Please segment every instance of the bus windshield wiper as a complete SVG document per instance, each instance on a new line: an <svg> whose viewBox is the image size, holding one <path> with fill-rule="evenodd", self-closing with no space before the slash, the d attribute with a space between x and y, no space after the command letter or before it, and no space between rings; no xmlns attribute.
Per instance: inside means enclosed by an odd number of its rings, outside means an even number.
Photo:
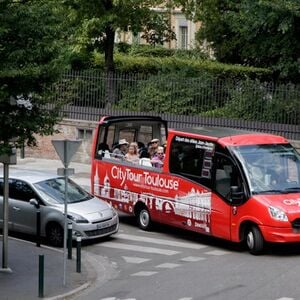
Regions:
<svg viewBox="0 0 300 300"><path fill-rule="evenodd" d="M300 192L300 187L289 187L291 188L287 188L282 191L284 193L291 193Z"/></svg>
<svg viewBox="0 0 300 300"><path fill-rule="evenodd" d="M259 192L260 194L264 194L267 193L265 194L270 193L284 193L285 191L277 189L271 189L269 190L264 190Z"/></svg>

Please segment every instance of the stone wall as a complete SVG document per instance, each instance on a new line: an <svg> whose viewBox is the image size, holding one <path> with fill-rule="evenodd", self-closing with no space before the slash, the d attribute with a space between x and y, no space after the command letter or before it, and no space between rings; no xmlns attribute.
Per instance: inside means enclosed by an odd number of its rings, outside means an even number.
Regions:
<svg viewBox="0 0 300 300"><path fill-rule="evenodd" d="M36 157L52 159L59 159L53 146L51 141L57 139L68 139L72 140L77 139L81 139L82 143L79 149L71 161L89 164L90 163L91 153L92 139L97 122L90 121L74 120L65 119L55 128L60 132L51 136L37 136L38 145L37 147L31 148L25 147L25 157ZM300 141L290 141L298 150L300 154Z"/></svg>
<svg viewBox="0 0 300 300"><path fill-rule="evenodd" d="M77 120L72 120L64 119L60 124L55 127L60 132L50 136L36 136L38 144L37 147L32 148L26 147L25 150L25 157L35 157L53 159L59 159L57 154L51 141L58 139L67 139L71 140L78 139L82 140L82 143L79 149L71 161L89 164L90 163L90 159L92 142L92 138L97 122Z"/></svg>

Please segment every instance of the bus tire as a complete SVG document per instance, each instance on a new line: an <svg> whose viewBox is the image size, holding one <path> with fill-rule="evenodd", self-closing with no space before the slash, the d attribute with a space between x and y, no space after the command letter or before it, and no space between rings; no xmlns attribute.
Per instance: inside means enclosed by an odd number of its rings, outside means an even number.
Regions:
<svg viewBox="0 0 300 300"><path fill-rule="evenodd" d="M149 211L148 210L146 207L143 207L138 210L137 215L136 215L139 228L146 231L151 229L152 223Z"/></svg>
<svg viewBox="0 0 300 300"><path fill-rule="evenodd" d="M246 235L246 244L250 253L254 255L258 255L262 253L264 246L264 239L258 227L254 225L250 227L249 228Z"/></svg>

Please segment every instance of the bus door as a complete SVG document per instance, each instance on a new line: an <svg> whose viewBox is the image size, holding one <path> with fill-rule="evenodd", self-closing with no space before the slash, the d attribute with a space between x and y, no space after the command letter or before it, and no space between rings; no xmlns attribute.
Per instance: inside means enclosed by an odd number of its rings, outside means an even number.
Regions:
<svg viewBox="0 0 300 300"><path fill-rule="evenodd" d="M229 156L221 153L216 152L214 159L213 186L212 214L211 219L212 234L215 236L230 240L231 238L231 229L234 225L235 213L236 208L231 203L231 186L237 186L242 190L242 183L241 176L236 166Z"/></svg>

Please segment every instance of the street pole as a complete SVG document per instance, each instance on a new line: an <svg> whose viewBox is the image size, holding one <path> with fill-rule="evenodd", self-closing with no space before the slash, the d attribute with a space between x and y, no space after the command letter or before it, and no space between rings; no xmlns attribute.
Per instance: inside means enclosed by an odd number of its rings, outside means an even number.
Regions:
<svg viewBox="0 0 300 300"><path fill-rule="evenodd" d="M8 254L7 256L8 250L8 204L9 186L8 182L9 176L9 164L5 163L3 165L3 171L4 171L3 175L4 179L3 198L3 245L2 266L3 270L8 268L7 260Z"/></svg>
<svg viewBox="0 0 300 300"><path fill-rule="evenodd" d="M3 246L2 257L2 267L0 270L0 272L11 272L11 270L8 266L8 233L9 211L9 165L12 164L16 164L16 150L13 146L11 149L11 154L6 154L0 155L0 162L3 163L3 181L4 179L3 186L3 241L2 248Z"/></svg>
<svg viewBox="0 0 300 300"><path fill-rule="evenodd" d="M68 166L67 161L67 142L65 139L64 144L64 159L65 165L64 163L65 171L65 192L64 211L64 257L63 262L64 266L63 279L63 285L66 286L66 271L67 251L67 225L68 221L67 220L67 208L68 188L68 174L67 170Z"/></svg>
<svg viewBox="0 0 300 300"><path fill-rule="evenodd" d="M73 141L67 140L51 140L54 147L64 166L64 168L57 169L58 175L63 175L65 180L65 189L64 194L65 192L64 209L64 242L63 249L64 247L63 254L63 285L66 286L66 275L67 253L67 233L68 223L67 214L68 192L68 176L74 174L74 169L69 169L68 167L72 157L78 149L81 143L80 140Z"/></svg>

